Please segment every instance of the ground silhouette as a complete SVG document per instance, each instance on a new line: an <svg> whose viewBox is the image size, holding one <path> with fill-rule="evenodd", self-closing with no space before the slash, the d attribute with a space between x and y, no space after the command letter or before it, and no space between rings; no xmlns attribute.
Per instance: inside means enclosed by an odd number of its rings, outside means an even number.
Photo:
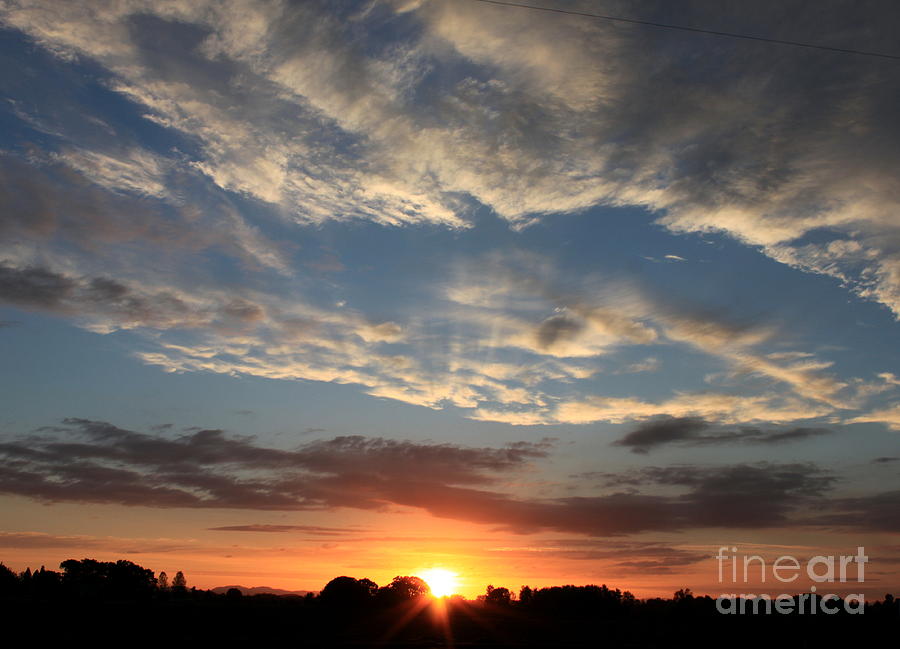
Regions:
<svg viewBox="0 0 900 649"><path fill-rule="evenodd" d="M245 595L236 587L222 593L191 588L180 571L171 584L131 561L102 562L91 559L62 561L59 571L29 568L18 574L0 563L0 609L6 622L2 631L6 646L84 643L91 647L298 647L615 647L757 647L762 643L777 646L836 646L896 632L900 608L891 595L865 605L863 614L849 614L836 604L837 614L764 614L759 606L747 606L744 614L720 615L712 598L681 589L670 598L637 599L627 591L597 585L532 588L525 586L516 593L506 587L489 585L477 599L431 597L427 584L416 576L399 576L380 587L371 579L340 576L329 581L317 595Z"/></svg>

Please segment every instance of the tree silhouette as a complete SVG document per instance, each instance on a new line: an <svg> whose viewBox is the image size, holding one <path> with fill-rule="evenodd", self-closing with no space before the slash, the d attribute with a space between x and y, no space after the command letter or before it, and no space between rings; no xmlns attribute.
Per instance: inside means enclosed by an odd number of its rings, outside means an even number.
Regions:
<svg viewBox="0 0 900 649"><path fill-rule="evenodd" d="M157 580L158 588L162 590L167 590L169 587L167 572L163 571L159 573Z"/></svg>
<svg viewBox="0 0 900 649"><path fill-rule="evenodd" d="M358 580L348 576L340 576L329 581L320 593L320 598L323 604L333 607L350 608L359 608L372 599L378 588L376 583L366 578Z"/></svg>
<svg viewBox="0 0 900 649"><path fill-rule="evenodd" d="M674 601L678 602L685 601L689 601L693 599L693 593L690 588L683 588L675 592L673 596Z"/></svg>
<svg viewBox="0 0 900 649"><path fill-rule="evenodd" d="M533 591L528 585L524 585L520 590L519 595L519 601L524 605L529 605L532 601L533 595Z"/></svg>
<svg viewBox="0 0 900 649"><path fill-rule="evenodd" d="M152 571L125 560L114 562L101 562L91 559L76 560L70 559L59 564L63 571L62 583L69 589L78 593L80 597L123 599L146 598L150 596L157 586L157 581ZM46 579L41 573L33 573L32 581Z"/></svg>
<svg viewBox="0 0 900 649"><path fill-rule="evenodd" d="M32 573L30 588L31 593L41 598L52 597L56 595L60 587L61 581L61 574L54 571L49 571L42 565L40 569Z"/></svg>
<svg viewBox="0 0 900 649"><path fill-rule="evenodd" d="M10 596L16 593L19 585L19 581L16 573L0 562L0 596Z"/></svg>
<svg viewBox="0 0 900 649"><path fill-rule="evenodd" d="M512 599L512 594L506 587L495 587L489 584L486 588L486 592L484 598L485 603L497 606L508 606Z"/></svg>
<svg viewBox="0 0 900 649"><path fill-rule="evenodd" d="M430 588L426 582L420 578L415 576L396 576L391 583L379 589L377 595L380 600L390 605L406 602L426 596L430 594Z"/></svg>
<svg viewBox="0 0 900 649"><path fill-rule="evenodd" d="M186 590L187 584L186 579L182 571L179 570L176 574L172 582L172 589L177 591L182 592Z"/></svg>

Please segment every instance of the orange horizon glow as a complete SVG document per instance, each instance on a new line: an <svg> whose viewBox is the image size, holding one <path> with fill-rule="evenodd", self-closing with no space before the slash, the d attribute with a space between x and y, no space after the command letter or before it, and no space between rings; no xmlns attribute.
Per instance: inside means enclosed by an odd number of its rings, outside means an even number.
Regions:
<svg viewBox="0 0 900 649"><path fill-rule="evenodd" d="M59 570L59 563L65 559L129 560L157 573L164 571L171 577L182 570L190 588L207 589L224 586L265 587L294 591L319 592L332 578L343 575L370 579L382 587L398 575L417 575L427 582L437 596L445 593L428 571L438 569L454 573L455 582L445 594L473 599L484 594L487 584L506 588L517 594L525 584L532 588L595 584L631 591L637 598L668 597L681 588L715 596L724 591L717 579L716 549L723 544L718 533L699 533L686 537L635 536L630 542L638 544L662 541L693 555L707 557L694 563L663 565L635 571L615 554L597 557L586 554L570 535L542 533L523 536L470 523L436 518L417 511L365 512L344 518L345 514L304 514L303 518L270 516L263 523L345 526L346 533L328 535L218 531L209 528L243 522L231 512L201 512L182 510L130 509L122 506L62 504L34 506L17 499L4 498L15 517L6 518L1 540L0 561L19 573L27 568ZM768 547L765 533L746 534L736 543L744 549L767 556L839 554L858 545L854 535L836 536L826 542L814 532L794 532L783 545ZM881 572L867 579L866 587L879 595L896 590L897 569L880 561L894 541L891 534L869 535L865 542ZM617 540L596 541L594 551L615 550ZM92 521L94 536L76 533L84 520ZM749 592L760 592L761 587L751 583Z"/></svg>

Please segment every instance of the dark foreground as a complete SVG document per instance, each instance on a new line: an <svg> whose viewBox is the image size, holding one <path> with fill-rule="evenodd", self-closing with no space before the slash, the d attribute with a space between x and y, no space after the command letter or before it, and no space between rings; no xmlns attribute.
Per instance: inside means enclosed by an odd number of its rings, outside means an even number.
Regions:
<svg viewBox="0 0 900 649"><path fill-rule="evenodd" d="M523 591L516 599L507 589L495 589L476 601L432 598L420 579L403 577L380 589L373 582L345 577L335 579L317 596L242 595L236 590L221 594L184 588L160 588L154 583L111 573L105 575L72 564L66 573L36 573L25 582L13 573L0 574L0 617L4 647L87 645L91 647L251 647L255 649L298 647L608 647L619 649L634 647L818 647L853 646L874 641L895 643L900 615L897 602L890 598L868 604L862 614L849 614L836 602L836 614L751 614L721 615L710 597L695 597L688 591L680 591L671 599L640 600L606 586L569 586Z"/></svg>

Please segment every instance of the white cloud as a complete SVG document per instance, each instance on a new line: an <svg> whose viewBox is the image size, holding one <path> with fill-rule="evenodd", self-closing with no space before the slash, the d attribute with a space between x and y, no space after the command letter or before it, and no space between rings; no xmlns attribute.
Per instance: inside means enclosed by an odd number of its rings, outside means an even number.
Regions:
<svg viewBox="0 0 900 649"><path fill-rule="evenodd" d="M894 216L900 206L893 172L897 159L895 68L857 57L832 58L827 77L811 72L821 55L726 41L708 76L683 71L683 54L646 44L651 33L607 23L471 3L391 3L403 20L418 21L417 37L376 47L356 46L353 25L384 15L363 5L352 20L341 20L320 4L163 2L130 1L77 5L48 2L6 5L1 18L56 52L91 56L115 73L115 88L146 107L150 118L199 139L204 155L195 165L221 187L279 205L300 221L361 218L392 225L428 222L459 228L467 225L471 196L519 227L549 213L578 211L598 204L637 205L660 211L659 222L674 232L723 232L799 269L838 277L863 298L878 300L900 315L900 229ZM154 66L137 34L153 27L135 20L148 16L203 27L209 34L182 54L153 52L167 64ZM786 3L767 18L769 32L802 29L794 4ZM837 6L818 27L841 36L848 19ZM120 181L153 193L161 188L123 168ZM105 183L115 169L93 160L94 176ZM801 238L812 232L831 232L830 241L810 244ZM720 19L737 21L748 8L734 7ZM879 34L872 30L864 35L876 45ZM652 16L655 4L641 7Z"/></svg>
<svg viewBox="0 0 900 649"><path fill-rule="evenodd" d="M883 409L874 410L859 416L848 419L845 423L864 423L871 422L884 423L892 430L900 431L900 403Z"/></svg>
<svg viewBox="0 0 900 649"><path fill-rule="evenodd" d="M648 357L640 361L626 365L626 366L619 370L620 373L631 373L654 372L658 371L661 367L661 362L658 358L652 357Z"/></svg>
<svg viewBox="0 0 900 649"><path fill-rule="evenodd" d="M219 247L250 265L282 273L282 297L247 288L232 292L181 274L189 264L148 264L129 272L127 251L115 249L94 260L85 250L63 255L40 244L63 226L51 219L10 225L28 241L2 248L3 259L19 276L36 266L58 278L60 294L40 307L72 315L94 330L150 329L160 344L138 355L170 371L203 371L360 384L372 395L428 406L469 408L477 419L523 423L614 421L665 414L730 421L790 421L833 414L882 389L832 375L829 362L803 352L773 351L777 326L741 323L667 306L624 281L566 286L545 260L525 256L491 259L458 272L428 314L459 326L436 351L422 344L428 324L401 317L374 320L349 308L321 308L308 303L292 277L289 255L228 202L199 214L178 200L171 181L205 177L218 188L273 205L287 221L311 224L358 218L392 226L424 223L463 229L478 202L519 228L548 215L604 204L646 206L673 232L722 232L759 249L777 261L837 279L900 313L900 205L893 171L898 161L893 68L865 67L855 59L836 64L828 77L810 76L808 60L800 56L774 68L769 50L726 50L709 77L682 70L683 58L647 48L643 33L599 23L467 3L393 3L415 35L402 42L368 42L374 5L343 21L323 3L122 2L5 4L1 19L60 55L89 57L110 71L110 88L138 104L149 119L192 140L198 155L153 153L129 144L108 151L67 145L54 158L111 195L131 194L177 207L171 232L157 232L161 218L117 218L112 208L72 218L85 233L102 233L123 247L138 239L198 250ZM732 378L761 380L744 394L680 393L654 401L594 395L595 359L621 347L658 345L704 352ZM184 25L201 26L179 51L149 47L146 39ZM658 364L650 357L622 371L652 371ZM116 274L119 284L93 285L102 272ZM87 249L86 235L69 239ZM825 242L802 240L815 231Z"/></svg>
<svg viewBox="0 0 900 649"><path fill-rule="evenodd" d="M168 195L164 177L167 161L144 150L131 149L117 156L97 151L81 150L71 150L63 152L57 156L59 160L82 173L93 182L110 189L131 191L141 195L146 195L161 198Z"/></svg>

